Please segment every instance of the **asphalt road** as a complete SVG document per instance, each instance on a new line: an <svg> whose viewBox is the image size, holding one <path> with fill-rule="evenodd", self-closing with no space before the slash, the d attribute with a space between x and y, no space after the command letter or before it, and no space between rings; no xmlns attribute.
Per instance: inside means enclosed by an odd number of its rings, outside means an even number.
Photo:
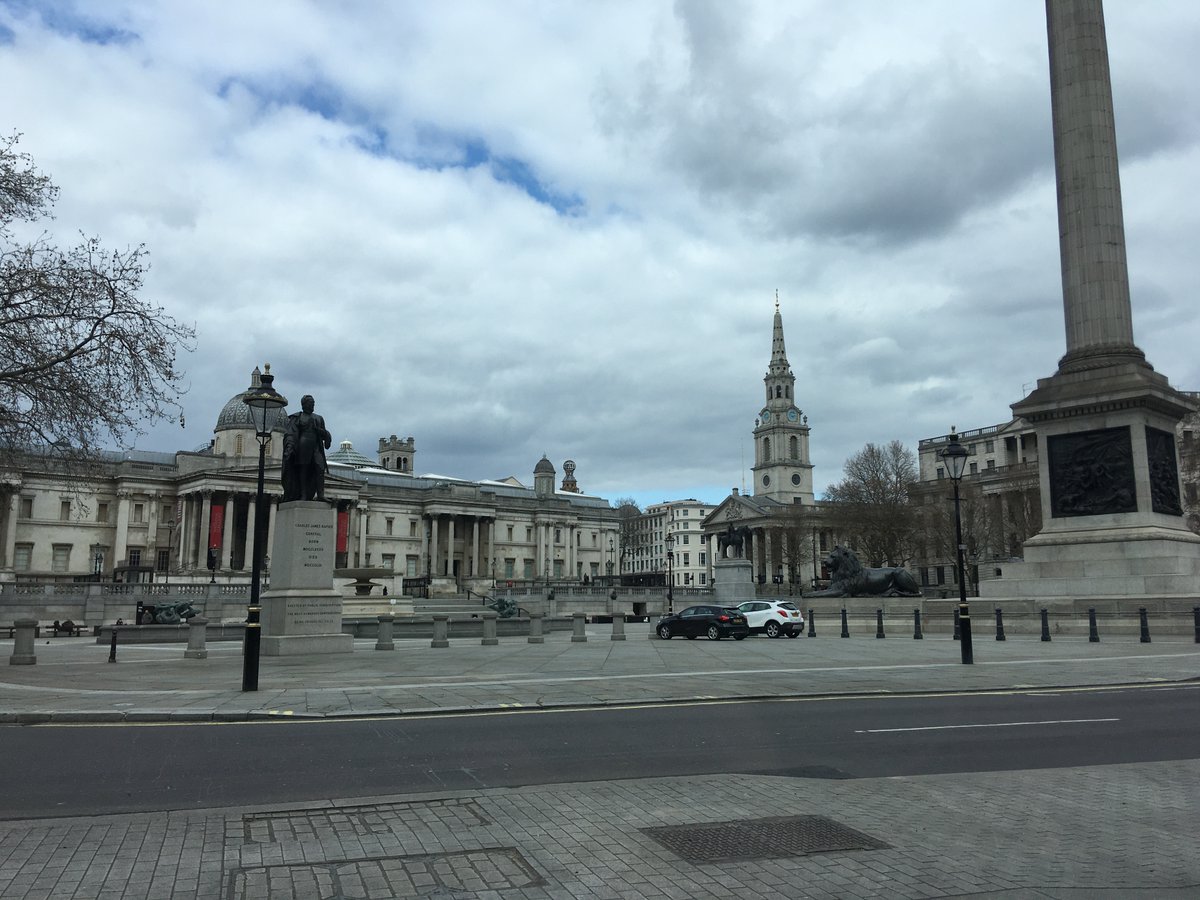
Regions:
<svg viewBox="0 0 1200 900"><path fill-rule="evenodd" d="M518 711L362 720L283 720L251 724L69 725L7 726L0 728L0 818L96 814L306 801L388 794L730 772L817 778L852 778L1082 766L1200 758L1200 684L1143 687L754 702L739 701L568 711Z"/></svg>

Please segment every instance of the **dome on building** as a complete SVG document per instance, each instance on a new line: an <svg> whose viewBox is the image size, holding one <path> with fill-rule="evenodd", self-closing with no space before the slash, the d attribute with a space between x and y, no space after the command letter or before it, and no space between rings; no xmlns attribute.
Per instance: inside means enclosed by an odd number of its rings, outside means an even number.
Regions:
<svg viewBox="0 0 1200 900"><path fill-rule="evenodd" d="M358 469L369 467L378 467L379 463L354 450L350 441L344 439L340 443L339 450L326 454L327 462L348 465Z"/></svg>
<svg viewBox="0 0 1200 900"><path fill-rule="evenodd" d="M556 474L555 468L545 454L535 466L533 471L534 475L547 474L552 476Z"/></svg>
<svg viewBox="0 0 1200 900"><path fill-rule="evenodd" d="M232 429L243 429L254 430L255 426L251 417L250 407L243 401L247 390L237 394L225 403L219 414L214 431L219 432ZM288 414L286 407L268 411L268 420L271 431L282 431ZM257 367L251 377L251 384L256 385L260 379Z"/></svg>

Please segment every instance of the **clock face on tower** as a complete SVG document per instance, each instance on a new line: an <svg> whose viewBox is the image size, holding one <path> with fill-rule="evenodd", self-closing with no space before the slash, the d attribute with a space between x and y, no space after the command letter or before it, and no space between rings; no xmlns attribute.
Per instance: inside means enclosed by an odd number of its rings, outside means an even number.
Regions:
<svg viewBox="0 0 1200 900"><path fill-rule="evenodd" d="M770 421L770 412L764 409L761 413L760 416L762 422L766 423Z"/></svg>
<svg viewBox="0 0 1200 900"><path fill-rule="evenodd" d="M787 415L789 421L795 422L798 418L798 413L794 408L788 410Z"/></svg>

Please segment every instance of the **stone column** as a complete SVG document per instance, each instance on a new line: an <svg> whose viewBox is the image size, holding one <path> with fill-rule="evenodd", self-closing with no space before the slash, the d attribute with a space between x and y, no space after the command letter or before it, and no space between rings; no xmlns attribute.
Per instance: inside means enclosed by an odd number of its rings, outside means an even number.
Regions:
<svg viewBox="0 0 1200 900"><path fill-rule="evenodd" d="M1134 345L1117 149L1105 28L1101 0L1047 0L1046 5L1062 275L1067 348L1059 369L1070 369L1073 361L1095 356L1144 356Z"/></svg>
<svg viewBox="0 0 1200 900"><path fill-rule="evenodd" d="M256 532L257 500L256 494L251 494L248 499L246 533L244 552L244 568L252 571L253 563L254 541Z"/></svg>
<svg viewBox="0 0 1200 900"><path fill-rule="evenodd" d="M494 646L498 644L497 631L497 622L498 614L493 610L488 610L483 613L483 633L481 643L484 646Z"/></svg>
<svg viewBox="0 0 1200 900"><path fill-rule="evenodd" d="M9 498L5 521L5 525L2 564L11 568L13 564L15 552L16 530L19 509L20 493L16 486Z"/></svg>
<svg viewBox="0 0 1200 900"><path fill-rule="evenodd" d="M765 527L762 531L764 548L764 565L767 583L772 583L775 572L774 557L770 533Z"/></svg>
<svg viewBox="0 0 1200 900"><path fill-rule="evenodd" d="M449 616L446 614L436 614L432 616L433 622L433 635L431 643L431 648L446 648L449 646L448 633L448 626Z"/></svg>
<svg viewBox="0 0 1200 900"><path fill-rule="evenodd" d="M430 559L430 573L432 578L440 575L440 564L438 548L439 540L439 527L440 515L431 515L429 561Z"/></svg>
<svg viewBox="0 0 1200 900"><path fill-rule="evenodd" d="M128 531L130 508L130 499L131 495L129 491L122 490L118 492L118 503L113 565L120 565L126 561L128 538Z"/></svg>
<svg viewBox="0 0 1200 900"><path fill-rule="evenodd" d="M571 639L572 642L587 642L585 627L586 614L582 612L577 612L573 614L573 631Z"/></svg>
<svg viewBox="0 0 1200 900"><path fill-rule="evenodd" d="M357 565L362 566L367 566L367 529L369 512L370 508L364 504L360 504L358 510L358 532Z"/></svg>
<svg viewBox="0 0 1200 900"><path fill-rule="evenodd" d="M472 577L478 577L480 573L480 523L478 517L473 517L472 524L472 543L471 560L468 574Z"/></svg>
<svg viewBox="0 0 1200 900"><path fill-rule="evenodd" d="M390 614L377 615L378 626L377 639L374 650L384 650L382 651L394 650L395 647L393 638L394 616Z"/></svg>
<svg viewBox="0 0 1200 900"><path fill-rule="evenodd" d="M430 537L432 529L432 517L424 518L423 516L421 523L421 555L422 557L418 566L418 573L422 564L428 568L427 575L432 575L432 568L431 555L432 551Z"/></svg>
<svg viewBox="0 0 1200 900"><path fill-rule="evenodd" d="M30 619L21 619L14 622L14 648L9 660L9 665L31 665L36 664L36 658L34 644L37 621Z"/></svg>
<svg viewBox="0 0 1200 900"><path fill-rule="evenodd" d="M178 513L176 525L176 532L178 536L178 548L173 548L172 553L175 558L175 567L182 570L186 567L189 518L188 513L188 504L187 495L183 494L176 497Z"/></svg>
<svg viewBox="0 0 1200 900"><path fill-rule="evenodd" d="M543 626L543 613L537 610L532 610L529 614L529 625L530 629L527 643L544 643Z"/></svg>
<svg viewBox="0 0 1200 900"><path fill-rule="evenodd" d="M212 490L204 490L200 492L201 507L199 540L197 545L199 550L197 564L198 568L207 568L208 551L210 547L211 508Z"/></svg>
<svg viewBox="0 0 1200 900"><path fill-rule="evenodd" d="M232 543L234 507L234 494L230 491L226 497L223 525L221 559L222 568L228 570L232 568Z"/></svg>

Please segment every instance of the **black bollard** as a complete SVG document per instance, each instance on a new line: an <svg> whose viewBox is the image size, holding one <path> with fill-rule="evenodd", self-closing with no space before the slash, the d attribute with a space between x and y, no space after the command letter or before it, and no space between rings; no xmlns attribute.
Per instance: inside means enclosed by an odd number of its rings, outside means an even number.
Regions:
<svg viewBox="0 0 1200 900"><path fill-rule="evenodd" d="M1194 642L1200 644L1200 607L1193 607L1194 621Z"/></svg>
<svg viewBox="0 0 1200 900"><path fill-rule="evenodd" d="M960 610L956 605L953 612L953 640L961 640L961 629Z"/></svg>
<svg viewBox="0 0 1200 900"><path fill-rule="evenodd" d="M877 609L877 628L876 639L881 639L885 638L883 619L883 609Z"/></svg>
<svg viewBox="0 0 1200 900"><path fill-rule="evenodd" d="M114 626L111 631L110 650L108 661L110 663L114 663L118 660L116 659L117 647L117 628Z"/></svg>
<svg viewBox="0 0 1200 900"><path fill-rule="evenodd" d="M919 640L923 639L920 609L913 609L914 625L914 632L913 637L915 640Z"/></svg>
<svg viewBox="0 0 1200 900"><path fill-rule="evenodd" d="M1044 608L1040 610L1041 616L1041 641L1046 642L1050 642L1051 638L1048 621L1048 610Z"/></svg>
<svg viewBox="0 0 1200 900"><path fill-rule="evenodd" d="M1003 623L1002 612L1001 608L995 608L996 628L996 641L1006 641Z"/></svg>
<svg viewBox="0 0 1200 900"><path fill-rule="evenodd" d="M1089 608L1089 642L1099 642L1099 638L1096 619L1096 612L1095 608Z"/></svg>
<svg viewBox="0 0 1200 900"><path fill-rule="evenodd" d="M844 607L841 611L841 618L842 628L840 637L844 638L850 638L848 627L847 611Z"/></svg>
<svg viewBox="0 0 1200 900"><path fill-rule="evenodd" d="M1140 628L1140 643L1150 643L1151 639L1149 631L1147 611L1145 607L1139 608Z"/></svg>
<svg viewBox="0 0 1200 900"><path fill-rule="evenodd" d="M813 610L810 608L808 612L808 630L807 637L815 637L815 628ZM1198 635L1200 635L1200 630L1198 630ZM1198 642L1200 642L1200 637L1198 637ZM1200 610L1198 610L1198 614L1200 614ZM1200 622L1200 618L1198 618L1198 622Z"/></svg>

